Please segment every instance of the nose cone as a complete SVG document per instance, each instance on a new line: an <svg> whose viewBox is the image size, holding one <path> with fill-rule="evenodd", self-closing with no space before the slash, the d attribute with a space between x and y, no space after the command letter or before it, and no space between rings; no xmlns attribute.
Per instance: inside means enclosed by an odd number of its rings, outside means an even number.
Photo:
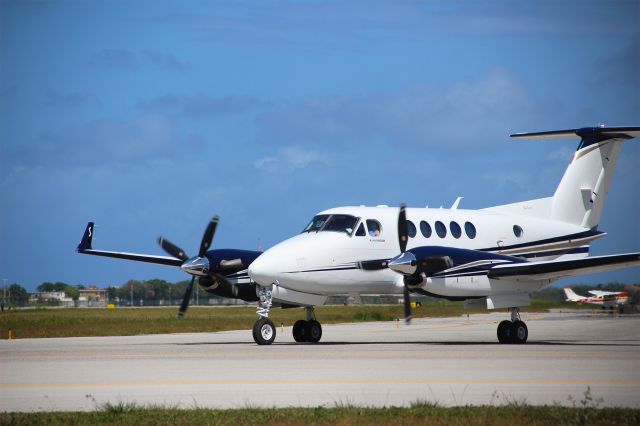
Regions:
<svg viewBox="0 0 640 426"><path fill-rule="evenodd" d="M294 274L291 273L300 270L300 260L305 257L308 250L309 241L306 235L298 235L282 242L270 248L264 252L256 259L251 263L248 269L248 274L252 280L261 285L267 286L276 282L280 283L281 285L290 284Z"/></svg>
<svg viewBox="0 0 640 426"><path fill-rule="evenodd" d="M406 252L390 260L388 266L391 269L399 273L406 275L411 275L415 273L417 268L417 262L415 256L410 252Z"/></svg>
<svg viewBox="0 0 640 426"><path fill-rule="evenodd" d="M265 286L274 283L276 280L276 272L273 263L268 260L272 257L268 250L267 250L251 263L248 269L248 273L251 280Z"/></svg>
<svg viewBox="0 0 640 426"><path fill-rule="evenodd" d="M204 276L208 274L209 268L209 260L205 257L195 257L188 260L181 265L181 269L185 272L197 276Z"/></svg>

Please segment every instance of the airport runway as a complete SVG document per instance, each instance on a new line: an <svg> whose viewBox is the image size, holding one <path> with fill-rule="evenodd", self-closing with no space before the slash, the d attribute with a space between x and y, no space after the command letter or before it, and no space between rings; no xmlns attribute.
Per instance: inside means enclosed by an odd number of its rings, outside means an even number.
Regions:
<svg viewBox="0 0 640 426"><path fill-rule="evenodd" d="M588 389L601 406L619 406L640 407L640 317L596 317L566 313L522 314L529 328L529 342L524 345L499 345L495 337L497 322L508 317L505 312L453 318L415 320L411 326L382 323L324 325L321 344L294 344L290 327L278 328L276 344L261 348L253 343L250 330L228 332L118 337L4 340L0 342L0 411L92 410L103 403L135 402L142 405L155 404L184 408L197 407L241 408L252 406L332 406L349 404L371 406L405 406L417 401L437 402L442 405L493 404L516 403L580 405Z"/></svg>

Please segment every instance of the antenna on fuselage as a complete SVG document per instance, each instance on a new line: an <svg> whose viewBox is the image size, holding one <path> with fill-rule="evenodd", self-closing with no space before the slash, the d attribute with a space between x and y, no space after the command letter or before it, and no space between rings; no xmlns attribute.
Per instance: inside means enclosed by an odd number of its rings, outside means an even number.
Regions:
<svg viewBox="0 0 640 426"><path fill-rule="evenodd" d="M456 210L458 207L461 201L464 197L460 196L459 195L451 207L450 209L452 210Z"/></svg>

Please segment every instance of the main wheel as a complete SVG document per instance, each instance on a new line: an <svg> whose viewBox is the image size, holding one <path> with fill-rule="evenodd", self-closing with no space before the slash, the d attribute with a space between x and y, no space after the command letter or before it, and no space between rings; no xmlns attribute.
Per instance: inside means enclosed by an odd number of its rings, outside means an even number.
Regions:
<svg viewBox="0 0 640 426"><path fill-rule="evenodd" d="M299 320L294 323L293 328L293 337L296 342L305 342L306 340L305 334L306 330L306 321L303 320Z"/></svg>
<svg viewBox="0 0 640 426"><path fill-rule="evenodd" d="M319 322L315 320L311 320L307 322L306 327L305 333L306 341L313 343L319 342L322 336L322 328Z"/></svg>
<svg viewBox="0 0 640 426"><path fill-rule="evenodd" d="M528 337L528 329L526 325L523 321L517 320L511 326L511 342L517 344L522 344L526 342Z"/></svg>
<svg viewBox="0 0 640 426"><path fill-rule="evenodd" d="M503 344L508 343L512 343L510 338L512 322L508 320L504 320L499 323L497 330L497 335L499 342Z"/></svg>
<svg viewBox="0 0 640 426"><path fill-rule="evenodd" d="M253 330L253 337L255 342L259 345L270 345L275 340L276 334L276 328L272 321L267 318L261 318L254 323Z"/></svg>

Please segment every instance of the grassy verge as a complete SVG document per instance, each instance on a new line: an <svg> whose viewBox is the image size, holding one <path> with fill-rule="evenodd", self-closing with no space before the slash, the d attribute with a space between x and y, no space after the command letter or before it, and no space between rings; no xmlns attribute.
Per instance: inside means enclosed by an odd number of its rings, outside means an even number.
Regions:
<svg viewBox="0 0 640 426"><path fill-rule="evenodd" d="M510 425L519 424L552 425L631 425L640 423L640 410L619 408L598 409L589 407L532 406L524 404L512 404L504 406L450 407L441 407L436 404L416 403L410 407L364 408L350 406L303 408L271 408L263 409L253 408L222 410L197 408L185 410L170 408L142 408L135 404L124 404L108 405L96 411L87 413L71 412L43 413L0 413L0 424L13 425L91 425L99 424L138 425L187 425L196 424L219 425L414 425Z"/></svg>
<svg viewBox="0 0 640 426"><path fill-rule="evenodd" d="M6 311L0 315L0 338L6 339L10 327L15 338L102 336L197 332L212 332L228 330L250 329L256 320L255 307L194 307L190 307L185 319L176 320L177 307L157 308L118 308L111 310L96 308L81 308L18 310ZM370 321L389 321L403 316L403 308L399 305L375 305L371 306L322 306L316 308L316 316L324 324ZM465 311L461 302L433 301L413 310L414 317L434 317L457 316L469 312L487 312L483 311ZM276 325L291 326L296 320L304 318L304 311L300 308L292 309L273 309L270 316ZM555 306L545 303L537 303L533 306L523 311L541 311Z"/></svg>

